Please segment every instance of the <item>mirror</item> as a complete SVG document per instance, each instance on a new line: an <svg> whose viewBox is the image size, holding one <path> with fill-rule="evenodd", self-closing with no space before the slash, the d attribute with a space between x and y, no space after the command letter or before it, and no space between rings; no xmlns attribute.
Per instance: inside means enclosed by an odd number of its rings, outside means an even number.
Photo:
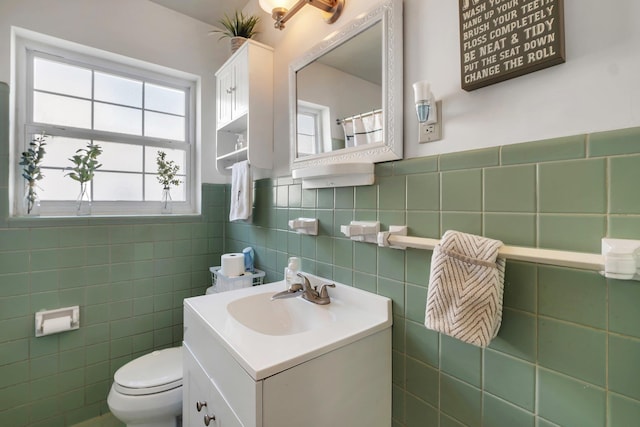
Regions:
<svg viewBox="0 0 640 427"><path fill-rule="evenodd" d="M290 84L291 166L294 172L299 169L328 164L360 162L376 162L399 159L403 156L402 122L403 91L402 4L401 0L386 0L353 20L292 63L289 70Z"/></svg>

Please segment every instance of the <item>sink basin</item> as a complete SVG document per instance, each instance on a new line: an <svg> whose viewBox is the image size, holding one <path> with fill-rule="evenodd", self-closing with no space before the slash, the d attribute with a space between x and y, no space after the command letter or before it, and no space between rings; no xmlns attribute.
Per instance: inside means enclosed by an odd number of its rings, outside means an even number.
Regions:
<svg viewBox="0 0 640 427"><path fill-rule="evenodd" d="M335 311L326 306L310 307L308 302L304 300L299 296L285 299L271 300L271 292L246 296L229 303L227 309L230 315L241 324L259 333L270 335L290 335L308 331L315 328L320 328L336 321Z"/></svg>
<svg viewBox="0 0 640 427"><path fill-rule="evenodd" d="M213 333L213 338L219 341L254 380L262 379L390 327L392 323L391 300L353 287L337 283L335 288L328 289L332 302L327 305L318 305L298 297L271 300L271 296L286 289L283 281L237 290L185 299L185 311L200 318ZM311 275L306 275L313 286L331 281Z"/></svg>

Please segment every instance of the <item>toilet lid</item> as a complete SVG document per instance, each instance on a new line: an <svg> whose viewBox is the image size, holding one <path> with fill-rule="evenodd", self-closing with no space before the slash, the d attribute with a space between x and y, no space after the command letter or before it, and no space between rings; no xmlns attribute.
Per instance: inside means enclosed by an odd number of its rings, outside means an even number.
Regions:
<svg viewBox="0 0 640 427"><path fill-rule="evenodd" d="M140 395L157 393L169 390L181 386L183 377L182 348L176 347L157 351L144 355L129 362L117 370L114 376L114 388L121 393L129 395Z"/></svg>

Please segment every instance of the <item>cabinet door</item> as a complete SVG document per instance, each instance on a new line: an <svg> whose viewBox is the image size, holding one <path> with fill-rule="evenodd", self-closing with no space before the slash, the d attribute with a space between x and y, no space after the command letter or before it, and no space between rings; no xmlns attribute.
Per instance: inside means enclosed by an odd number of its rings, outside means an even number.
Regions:
<svg viewBox="0 0 640 427"><path fill-rule="evenodd" d="M249 65L248 60L248 54L249 50L247 49L234 60L234 80L232 93L233 97L232 104L232 110L231 115L233 120L247 113L248 109L249 89L249 73L248 69Z"/></svg>
<svg viewBox="0 0 640 427"><path fill-rule="evenodd" d="M201 426L218 427L242 427L234 412L228 405L214 384L188 348L184 346L184 376L183 385L184 389L183 398L183 425L186 427L197 427Z"/></svg>
<svg viewBox="0 0 640 427"><path fill-rule="evenodd" d="M217 97L216 95L217 103L217 128L220 128L232 120L232 113L234 94L234 67L231 65L220 71L217 76Z"/></svg>

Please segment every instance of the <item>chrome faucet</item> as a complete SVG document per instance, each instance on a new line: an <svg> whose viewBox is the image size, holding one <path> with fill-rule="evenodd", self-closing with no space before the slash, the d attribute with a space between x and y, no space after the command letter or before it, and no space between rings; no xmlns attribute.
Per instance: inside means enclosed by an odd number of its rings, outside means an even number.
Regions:
<svg viewBox="0 0 640 427"><path fill-rule="evenodd" d="M271 300L295 297L301 295L303 299L319 305L325 305L330 303L330 299L327 288L330 287L335 287L335 284L322 284L319 292L316 287L312 287L308 278L300 273L296 274L302 279L302 284L297 284L299 283L292 284L290 288L284 291L274 294L271 298Z"/></svg>
<svg viewBox="0 0 640 427"><path fill-rule="evenodd" d="M319 293L316 287L312 287L307 277L300 273L296 274L303 279L302 288L302 298L313 303L321 305L325 305L330 303L330 298L326 287L335 287L335 284L322 284Z"/></svg>

